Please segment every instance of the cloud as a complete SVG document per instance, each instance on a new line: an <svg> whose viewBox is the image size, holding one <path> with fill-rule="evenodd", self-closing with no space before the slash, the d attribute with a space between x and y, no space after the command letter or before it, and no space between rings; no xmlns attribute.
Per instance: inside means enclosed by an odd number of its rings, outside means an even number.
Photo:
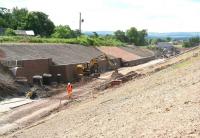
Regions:
<svg viewBox="0 0 200 138"><path fill-rule="evenodd" d="M78 28L79 11L80 13L80 10L85 21L83 24L83 30L89 30L93 31L104 30L116 30L118 29L125 30L133 26L134 26L140 29L146 29L149 31L157 32L194 31L200 31L200 26L199 28L200 20L198 18L200 14L200 2L196 0L166 0L168 1L160 0L11 0L7 1L3 0L0 0L0 6L11 8L16 6L21 7L25 7L33 11L42 11L48 14L50 18L54 21L56 25L61 24L68 24L74 29Z"/></svg>

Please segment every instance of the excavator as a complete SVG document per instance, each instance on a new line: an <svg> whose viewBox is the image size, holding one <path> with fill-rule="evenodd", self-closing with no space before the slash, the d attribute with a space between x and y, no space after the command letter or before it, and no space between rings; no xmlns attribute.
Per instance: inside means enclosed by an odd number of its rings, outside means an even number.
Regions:
<svg viewBox="0 0 200 138"><path fill-rule="evenodd" d="M99 65L98 61L106 60L112 68L112 69L117 70L117 68L116 63L112 62L112 60L110 60L110 58L105 54L103 55L101 55L97 57L91 59L89 63L78 64L76 67L77 72L78 76L79 79L84 76L92 77L97 78L100 76Z"/></svg>

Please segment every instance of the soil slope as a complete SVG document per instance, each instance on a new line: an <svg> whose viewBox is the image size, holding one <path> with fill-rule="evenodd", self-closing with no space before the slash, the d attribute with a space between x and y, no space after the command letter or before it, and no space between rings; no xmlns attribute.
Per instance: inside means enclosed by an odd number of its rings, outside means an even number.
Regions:
<svg viewBox="0 0 200 138"><path fill-rule="evenodd" d="M15 83L13 77L12 78L11 73L7 68L3 67L0 63L0 100L4 99L5 97L9 98L11 96L21 95L23 93L22 91L24 90L21 90L25 88L24 87Z"/></svg>
<svg viewBox="0 0 200 138"><path fill-rule="evenodd" d="M200 137L200 88L200 56L195 55L195 56L162 70L138 80L132 81L128 83L124 84L120 87L107 90L102 93L102 95L93 100L88 100L83 103L74 105L63 111L50 117L45 120L11 135L10 137L36 137L80 137Z"/></svg>

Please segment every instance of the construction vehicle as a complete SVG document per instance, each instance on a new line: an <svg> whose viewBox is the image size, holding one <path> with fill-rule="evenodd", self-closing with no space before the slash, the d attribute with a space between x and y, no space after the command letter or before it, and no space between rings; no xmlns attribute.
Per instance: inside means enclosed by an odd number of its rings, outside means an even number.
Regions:
<svg viewBox="0 0 200 138"><path fill-rule="evenodd" d="M101 55L97 57L96 57L92 59L91 59L89 63L78 64L76 67L77 73L79 77L79 79L84 76L92 77L96 77L96 78L100 76L99 65L99 63L97 62L104 60L106 60L112 68L112 69L116 70L117 68L115 62L114 64L107 55Z"/></svg>

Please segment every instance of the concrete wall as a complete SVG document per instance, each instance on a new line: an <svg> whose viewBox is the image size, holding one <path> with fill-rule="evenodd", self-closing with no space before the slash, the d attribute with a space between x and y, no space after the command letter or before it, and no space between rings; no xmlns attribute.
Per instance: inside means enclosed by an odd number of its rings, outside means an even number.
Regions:
<svg viewBox="0 0 200 138"><path fill-rule="evenodd" d="M22 62L22 67L19 67L16 72L16 77L25 77L27 78L29 83L32 83L32 77L35 75L41 75L45 73L49 73L52 74L54 82L55 80L56 82L57 74L61 74L61 81L66 83L67 82L73 82L77 80L76 65L78 64L60 65L53 65L52 60L53 59L37 59L33 60L23 60L19 62ZM126 62L122 62L120 58L114 59L112 59L112 62L117 64L117 66L118 68L122 66L134 66L145 63L151 60L155 59L155 57L153 56L151 57L143 58L131 61ZM105 72L109 70L112 70L112 68L106 60L101 60L103 61L99 61L99 68L100 72Z"/></svg>
<svg viewBox="0 0 200 138"><path fill-rule="evenodd" d="M55 66L50 66L50 74L52 74L53 80L56 81L56 78L57 74L61 74L61 81L64 82L67 77L66 74L66 70L65 72L66 68L65 65L57 65Z"/></svg>
<svg viewBox="0 0 200 138"><path fill-rule="evenodd" d="M62 82L72 82L76 81L78 76L77 77L76 69L76 65L79 65L77 64L71 64L67 65L58 65L50 66L50 74L54 75L53 76L53 79L55 82L57 74L61 74L62 77L61 78ZM105 72L112 69L109 65L109 63L105 60L103 60L99 62L99 68L100 72ZM117 65L117 67L120 67L121 65L121 59L112 59L112 61L114 61Z"/></svg>
<svg viewBox="0 0 200 138"><path fill-rule="evenodd" d="M33 60L24 60L20 61L22 62L22 67L18 68L16 72L16 77L26 77L31 84L32 81L32 77L35 75L41 75L45 73L49 73L49 66L53 65L52 64L52 59L37 59Z"/></svg>
<svg viewBox="0 0 200 138"><path fill-rule="evenodd" d="M109 70L112 70L114 68L110 66L108 62L109 61L103 60L98 62L99 66L100 73L101 72L105 72ZM115 59L110 59L112 63L115 63L117 68L121 67L122 66L122 62L121 58L117 58Z"/></svg>
<svg viewBox="0 0 200 138"><path fill-rule="evenodd" d="M143 58L131 61L125 62L123 62L123 66L126 66L124 67L129 66L134 66L138 65L143 64L150 61L155 59L155 56L153 56L151 57Z"/></svg>
<svg viewBox="0 0 200 138"><path fill-rule="evenodd" d="M53 59L36 59L34 60L24 60L20 61L21 63L21 67L18 68L16 72L16 77L25 77L27 78L29 83L32 83L32 77L35 75L41 75L45 73L49 73L52 74L54 82L55 80L56 82L57 74L61 74L61 81L66 83L67 82L73 82L77 80L76 65L78 64L60 65L53 65L52 60ZM112 69L112 68L106 60L101 60L103 61L99 61L99 68L100 72L105 72ZM113 61L110 61L116 63L117 67L120 67L121 65L121 59L119 58L115 59L110 59Z"/></svg>
<svg viewBox="0 0 200 138"><path fill-rule="evenodd" d="M53 76L53 79L55 82L57 74L61 74L61 81L64 82L74 82L76 79L76 64L72 64L68 65L60 65L50 66L50 74L54 75Z"/></svg>

